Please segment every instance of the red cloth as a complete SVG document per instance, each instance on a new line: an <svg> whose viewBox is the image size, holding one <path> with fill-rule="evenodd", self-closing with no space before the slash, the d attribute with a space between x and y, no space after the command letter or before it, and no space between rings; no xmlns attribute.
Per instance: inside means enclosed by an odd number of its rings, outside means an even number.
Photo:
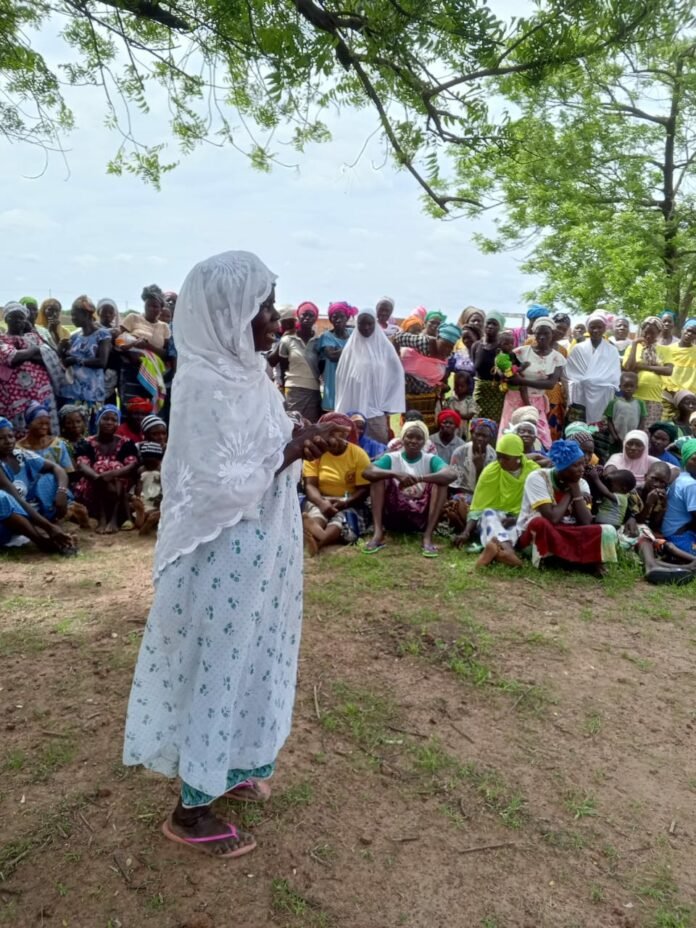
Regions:
<svg viewBox="0 0 696 928"><path fill-rule="evenodd" d="M444 409L437 415L437 423L439 427L443 423L441 422L451 419L454 423L456 428L460 427L462 423L461 417L457 411L452 409Z"/></svg>
<svg viewBox="0 0 696 928"><path fill-rule="evenodd" d="M134 432L128 424L127 422L123 422L116 430L116 434L135 443L140 443L143 439L143 434Z"/></svg>
<svg viewBox="0 0 696 928"><path fill-rule="evenodd" d="M536 516L529 523L518 543L518 548L525 548L534 543L540 557L553 556L572 563L589 564L597 564L602 562L602 525L577 526L561 524L554 524L542 516Z"/></svg>

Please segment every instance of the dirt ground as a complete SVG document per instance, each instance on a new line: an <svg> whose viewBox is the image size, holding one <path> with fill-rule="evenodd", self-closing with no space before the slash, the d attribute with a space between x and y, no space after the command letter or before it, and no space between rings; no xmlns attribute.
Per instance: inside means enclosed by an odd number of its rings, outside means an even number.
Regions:
<svg viewBox="0 0 696 928"><path fill-rule="evenodd" d="M120 764L123 721L132 672L150 600L151 541L123 534L110 540L83 535L83 554L72 562L16 552L0 557L0 924L73 928L254 928L267 925L282 928L685 928L696 925L696 609L696 585L679 590L649 588L631 567L617 568L604 583L581 575L495 568L482 575L473 569L473 558L447 549L437 561L424 560L414 545L396 541L371 558L354 549L328 553L307 566L305 620L294 731L279 760L272 801L265 808L228 804L232 818L253 830L260 847L241 861L216 862L164 841L158 828L176 800L177 785Z"/></svg>

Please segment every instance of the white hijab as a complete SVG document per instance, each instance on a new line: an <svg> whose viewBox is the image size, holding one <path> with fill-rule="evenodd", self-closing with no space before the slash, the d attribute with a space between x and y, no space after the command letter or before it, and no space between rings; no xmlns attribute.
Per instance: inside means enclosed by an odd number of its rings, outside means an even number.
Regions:
<svg viewBox="0 0 696 928"><path fill-rule="evenodd" d="M590 424L597 422L603 417L604 411L618 388L621 372L621 358L615 346L603 339L595 349L591 341L589 337L572 349L566 362L564 374L570 385L570 401L586 407L586 421ZM596 313L588 321L599 317Z"/></svg>
<svg viewBox="0 0 696 928"><path fill-rule="evenodd" d="M233 250L202 261L189 272L182 286L176 309L177 371L174 381L168 445L162 468L163 497L154 568L155 581L167 565L241 520L258 518L258 505L283 463L284 449L292 434L292 424L284 409L281 395L266 374L264 356L254 350L251 322L270 293L276 278L254 254Z"/></svg>
<svg viewBox="0 0 696 928"><path fill-rule="evenodd" d="M380 326L376 323L373 334L368 337L361 335L357 325L341 355L336 372L336 411L344 413L358 411L368 419L387 413L399 413L405 411L405 375L399 356ZM376 319L376 312L372 309L362 309L358 315L356 323L362 315L369 315Z"/></svg>

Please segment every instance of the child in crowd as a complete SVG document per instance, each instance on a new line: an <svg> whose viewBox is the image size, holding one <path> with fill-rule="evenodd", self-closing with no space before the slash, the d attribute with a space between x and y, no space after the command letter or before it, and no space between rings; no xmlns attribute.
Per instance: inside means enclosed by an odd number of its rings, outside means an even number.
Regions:
<svg viewBox="0 0 696 928"><path fill-rule="evenodd" d="M498 353L495 359L494 373L499 381L501 390L505 392L512 390L519 391L524 406L530 405L527 386L514 386L509 383L509 379L514 375L519 374L529 366L528 362L522 363L514 352L515 342L514 335L510 330L505 330L499 334L498 343Z"/></svg>
<svg viewBox="0 0 696 928"><path fill-rule="evenodd" d="M604 474L601 480L594 481L593 491L603 491L602 496L597 506L594 521L599 524L611 525L618 529L622 527L628 519L634 516L641 507L641 500L634 495L636 484L635 474L627 470L618 470L608 474Z"/></svg>
<svg viewBox="0 0 696 928"><path fill-rule="evenodd" d="M457 430L458 437L469 440L469 426L471 420L479 415L479 407L473 396L474 382L472 374L467 371L459 371L454 374L452 394L442 403L442 410L449 409L453 410L459 414L461 423Z"/></svg>
<svg viewBox="0 0 696 928"><path fill-rule="evenodd" d="M637 373L630 371L623 371L620 378L619 393L609 404L604 413L613 442L613 452L621 451L625 439L628 432L636 430L644 430L645 422L647 415L647 407L643 401L634 397L638 384Z"/></svg>
<svg viewBox="0 0 696 928"><path fill-rule="evenodd" d="M593 435L594 447L595 453L599 460L600 464L604 465L613 452L614 442L612 435L609 429L609 423L606 418L602 418L597 424L597 430Z"/></svg>
<svg viewBox="0 0 696 928"><path fill-rule="evenodd" d="M138 473L138 480L130 501L134 526L142 536L151 532L157 527L160 517L160 505L162 500L161 467L164 451L160 444L146 441L141 443L139 447L140 458L142 463Z"/></svg>

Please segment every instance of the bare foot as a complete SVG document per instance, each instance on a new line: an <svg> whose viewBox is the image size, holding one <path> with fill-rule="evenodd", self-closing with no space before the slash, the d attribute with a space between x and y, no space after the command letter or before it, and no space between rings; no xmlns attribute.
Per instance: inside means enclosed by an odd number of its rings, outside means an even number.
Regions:
<svg viewBox="0 0 696 928"><path fill-rule="evenodd" d="M168 839L214 857L226 858L242 856L252 851L257 845L252 835L237 828L233 824L224 821L213 813L210 807L199 807L192 809L186 809L179 803L169 819L163 824L162 831Z"/></svg>
<svg viewBox="0 0 696 928"><path fill-rule="evenodd" d="M513 567L519 568L523 566L523 562L516 553L509 542L499 543L499 548L496 560L500 563Z"/></svg>
<svg viewBox="0 0 696 928"><path fill-rule="evenodd" d="M487 566L497 558L499 553L499 543L494 539L487 543L483 551L478 558L475 565L478 567Z"/></svg>

